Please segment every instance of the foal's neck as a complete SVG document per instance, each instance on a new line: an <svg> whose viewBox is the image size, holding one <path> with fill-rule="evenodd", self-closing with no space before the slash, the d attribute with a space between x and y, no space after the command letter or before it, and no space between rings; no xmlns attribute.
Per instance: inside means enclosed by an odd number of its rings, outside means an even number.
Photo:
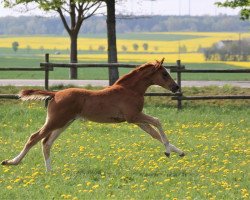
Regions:
<svg viewBox="0 0 250 200"><path fill-rule="evenodd" d="M126 75L120 79L114 84L118 85L122 85L121 86L129 89L134 91L135 92L141 95L144 95L148 87L152 85L150 78L142 76L134 75L136 74L130 74Z"/></svg>

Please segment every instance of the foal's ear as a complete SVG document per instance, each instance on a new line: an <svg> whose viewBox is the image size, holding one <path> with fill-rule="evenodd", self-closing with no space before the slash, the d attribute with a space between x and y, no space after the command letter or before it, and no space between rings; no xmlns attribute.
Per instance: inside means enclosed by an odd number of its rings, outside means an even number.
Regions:
<svg viewBox="0 0 250 200"><path fill-rule="evenodd" d="M155 66L156 70L160 69L163 63L165 58L163 57L161 61L156 60L156 65Z"/></svg>
<svg viewBox="0 0 250 200"><path fill-rule="evenodd" d="M160 65L162 65L165 59L164 56L160 62Z"/></svg>

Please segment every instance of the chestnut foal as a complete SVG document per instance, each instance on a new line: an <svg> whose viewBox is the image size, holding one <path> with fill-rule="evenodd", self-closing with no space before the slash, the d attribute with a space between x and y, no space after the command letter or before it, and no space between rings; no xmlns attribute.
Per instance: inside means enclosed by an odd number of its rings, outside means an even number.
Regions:
<svg viewBox="0 0 250 200"><path fill-rule="evenodd" d="M1 163L4 165L17 165L34 145L42 139L42 145L46 168L47 172L51 170L50 157L50 150L53 143L58 136L75 120L79 118L82 118L96 122L105 123L118 123L127 121L129 123L133 123L137 125L143 130L148 133L154 138L163 143L166 149L165 155L169 157L171 151L178 153L181 157L185 155L183 151L171 144L164 133L161 123L158 119L142 113L144 102L144 94L148 87L152 85L158 85L175 92L179 89L178 85L176 84L167 71L162 65L164 60L164 58L159 62L147 63L138 67L118 80L111 86L101 90L93 91L75 88L65 89L57 92L38 90L22 90L19 97L23 100L33 100L50 98L51 99L48 106L46 122L42 127L29 138L23 149L18 156L10 160L6 160Z"/></svg>

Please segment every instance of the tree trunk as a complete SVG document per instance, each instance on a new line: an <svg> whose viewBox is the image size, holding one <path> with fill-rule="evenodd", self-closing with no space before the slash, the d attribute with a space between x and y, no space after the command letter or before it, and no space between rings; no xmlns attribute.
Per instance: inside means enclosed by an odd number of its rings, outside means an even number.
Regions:
<svg viewBox="0 0 250 200"><path fill-rule="evenodd" d="M108 45L108 63L116 63L118 62L117 57L116 37L116 26L115 7L115 0L106 0L107 10L107 27ZM109 67L109 85L111 85L119 78L119 74L118 69L117 67Z"/></svg>
<svg viewBox="0 0 250 200"><path fill-rule="evenodd" d="M70 35L71 44L70 53L70 62L72 63L76 63L78 62L77 57L77 34L74 34L74 33ZM70 70L70 79L77 79L77 68L75 67L71 67Z"/></svg>

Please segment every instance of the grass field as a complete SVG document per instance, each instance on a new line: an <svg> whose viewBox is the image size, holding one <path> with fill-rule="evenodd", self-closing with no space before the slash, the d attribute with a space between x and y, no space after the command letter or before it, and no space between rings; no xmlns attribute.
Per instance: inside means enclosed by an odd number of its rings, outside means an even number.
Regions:
<svg viewBox="0 0 250 200"><path fill-rule="evenodd" d="M0 167L0 183L1 199L220 199L249 199L249 164L250 118L249 101L212 101L208 103L186 103L185 109L178 112L171 102L165 101L161 98L146 98L145 113L157 117L162 121L164 129L171 142L182 149L187 153L186 157L180 158L172 153L170 160L163 155L164 147L134 125L125 123L119 124L99 124L91 122L75 122L65 131L55 143L52 150L52 160L53 172L45 173L40 144L35 146L19 166ZM0 116L1 122L0 141L1 149L0 160L13 157L21 150L27 138L43 124L46 112L43 106L43 102L26 102L1 100L0 105ZM193 94L202 94L210 92L231 93L238 92L242 93L249 92L249 89L244 89L226 87L222 88L193 88L184 90ZM10 87L1 87L0 93L16 93L20 88Z"/></svg>

